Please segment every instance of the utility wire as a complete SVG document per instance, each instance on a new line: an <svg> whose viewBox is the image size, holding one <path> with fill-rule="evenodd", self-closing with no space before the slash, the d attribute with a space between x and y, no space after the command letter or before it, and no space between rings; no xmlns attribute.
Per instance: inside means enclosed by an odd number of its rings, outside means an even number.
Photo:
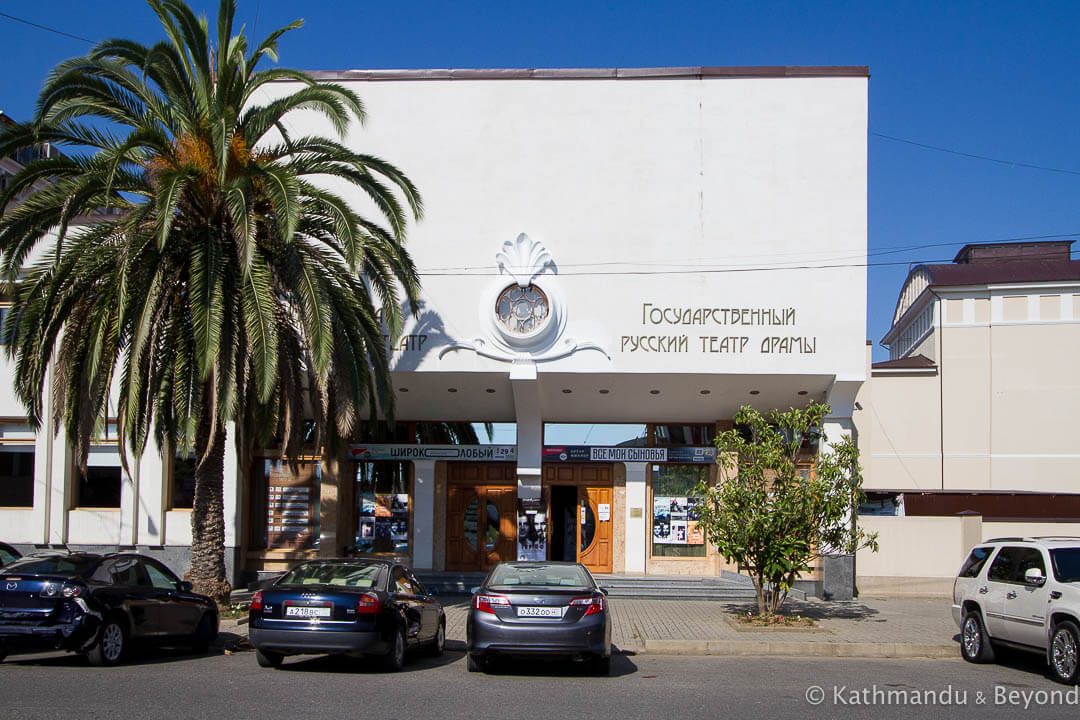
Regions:
<svg viewBox="0 0 1080 720"><path fill-rule="evenodd" d="M93 45L97 43L87 38L69 33L47 26L5 13L0 12L0 16L8 19L56 34L87 43Z"/></svg>
<svg viewBox="0 0 1080 720"><path fill-rule="evenodd" d="M972 159L976 159L1016 167L1020 167L1072 175L1080 175L1080 171L1046 166L997 158L955 150L876 132L869 133L877 137L922 148L955 155Z"/></svg>

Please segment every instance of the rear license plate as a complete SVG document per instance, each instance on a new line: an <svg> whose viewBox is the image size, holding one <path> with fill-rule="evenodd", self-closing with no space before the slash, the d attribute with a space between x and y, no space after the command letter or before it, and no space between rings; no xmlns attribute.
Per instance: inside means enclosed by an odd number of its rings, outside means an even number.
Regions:
<svg viewBox="0 0 1080 720"><path fill-rule="evenodd" d="M560 607L521 606L516 608L518 617L548 617L561 618L563 614L564 608Z"/></svg>
<svg viewBox="0 0 1080 720"><path fill-rule="evenodd" d="M318 617L331 617L331 607L316 607L294 606L288 606L285 608L287 617L305 617L309 618Z"/></svg>

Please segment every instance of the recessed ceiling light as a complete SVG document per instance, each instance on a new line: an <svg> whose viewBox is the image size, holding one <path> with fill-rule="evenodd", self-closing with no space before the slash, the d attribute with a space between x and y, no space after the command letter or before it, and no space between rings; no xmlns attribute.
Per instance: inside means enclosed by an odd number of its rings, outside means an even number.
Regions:
<svg viewBox="0 0 1080 720"><path fill-rule="evenodd" d="M486 391L487 393L492 394L496 392L497 391L493 388L487 388Z"/></svg>
<svg viewBox="0 0 1080 720"><path fill-rule="evenodd" d="M699 391L701 395L707 395L711 394L711 390L707 389L703 389Z"/></svg>
<svg viewBox="0 0 1080 720"><path fill-rule="evenodd" d="M446 390L450 393L454 393L458 392L457 388L449 388Z"/></svg>
<svg viewBox="0 0 1080 720"><path fill-rule="evenodd" d="M657 389L654 389L649 391L651 395L659 395L661 391Z"/></svg>
<svg viewBox="0 0 1080 720"><path fill-rule="evenodd" d="M748 392L751 395L755 395L755 396L760 394L760 391L758 390L752 390Z"/></svg>
<svg viewBox="0 0 1080 720"><path fill-rule="evenodd" d="M609 394L610 390L608 389L599 389L598 392L600 394Z"/></svg>
<svg viewBox="0 0 1080 720"><path fill-rule="evenodd" d="M572 390L568 388L561 389L563 394L571 394L572 392Z"/></svg>
<svg viewBox="0 0 1080 720"><path fill-rule="evenodd" d="M409 392L409 388L405 387L402 387L397 390L402 393L406 393Z"/></svg>
<svg viewBox="0 0 1080 720"><path fill-rule="evenodd" d="M804 396L808 394L808 391L804 390L800 390L797 394L801 396Z"/></svg>

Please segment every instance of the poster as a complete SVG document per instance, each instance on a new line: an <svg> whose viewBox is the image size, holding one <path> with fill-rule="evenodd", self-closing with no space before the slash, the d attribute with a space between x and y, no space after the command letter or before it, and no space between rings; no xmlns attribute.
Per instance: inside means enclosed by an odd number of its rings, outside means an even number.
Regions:
<svg viewBox="0 0 1080 720"><path fill-rule="evenodd" d="M409 494L377 493L363 493L358 496L357 503L359 515L356 538L356 550L361 553L407 553L409 534Z"/></svg>
<svg viewBox="0 0 1080 720"><path fill-rule="evenodd" d="M699 545L705 544L703 531L699 525L700 513L698 508L702 502L702 498L681 496L656 496L653 505L653 540L655 544Z"/></svg>
<svg viewBox="0 0 1080 720"><path fill-rule="evenodd" d="M518 529L517 548L517 561L543 561L547 559L547 551L546 542L547 534L546 513L543 509L543 503L538 499L519 499L517 503L518 509L517 525Z"/></svg>

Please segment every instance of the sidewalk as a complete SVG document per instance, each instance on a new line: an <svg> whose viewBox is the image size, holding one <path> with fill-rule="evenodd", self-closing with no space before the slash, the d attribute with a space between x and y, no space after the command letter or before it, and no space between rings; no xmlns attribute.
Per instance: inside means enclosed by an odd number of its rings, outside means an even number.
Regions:
<svg viewBox="0 0 1080 720"><path fill-rule="evenodd" d="M613 645L624 653L683 655L761 655L811 657L861 657L884 658L958 657L957 630L951 616L949 601L943 598L896 598L833 602L788 600L783 609L789 614L800 614L818 620L816 629L740 629L727 619L734 613L757 612L754 604L716 602L627 599L611 599ZM451 646L463 647L469 596L446 596L442 598L447 618L447 639ZM222 632L246 636L246 621L222 621Z"/></svg>

